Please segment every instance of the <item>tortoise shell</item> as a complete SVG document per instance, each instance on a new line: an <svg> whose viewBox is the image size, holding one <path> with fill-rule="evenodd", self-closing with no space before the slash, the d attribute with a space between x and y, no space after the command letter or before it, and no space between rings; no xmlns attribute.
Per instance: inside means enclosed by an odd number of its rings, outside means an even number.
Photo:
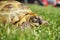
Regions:
<svg viewBox="0 0 60 40"><path fill-rule="evenodd" d="M12 23L13 25L22 26L27 26L28 25L33 26L37 26L43 23L42 22L41 18L39 18L39 16L35 13L32 12L29 7L28 7L21 3L17 1L1 1L0 4L0 22L4 23L4 24L8 23Z"/></svg>

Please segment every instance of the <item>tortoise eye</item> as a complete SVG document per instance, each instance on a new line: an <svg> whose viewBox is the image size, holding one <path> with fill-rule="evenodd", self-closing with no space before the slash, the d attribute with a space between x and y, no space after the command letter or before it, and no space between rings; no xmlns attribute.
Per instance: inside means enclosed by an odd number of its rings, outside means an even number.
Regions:
<svg viewBox="0 0 60 40"><path fill-rule="evenodd" d="M11 5L13 4L7 4L9 5L5 5L5 7L10 8L14 7Z"/></svg>

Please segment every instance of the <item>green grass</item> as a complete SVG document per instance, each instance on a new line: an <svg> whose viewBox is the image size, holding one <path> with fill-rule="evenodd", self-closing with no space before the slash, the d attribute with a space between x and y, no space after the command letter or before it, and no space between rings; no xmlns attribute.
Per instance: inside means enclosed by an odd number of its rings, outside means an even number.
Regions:
<svg viewBox="0 0 60 40"><path fill-rule="evenodd" d="M36 28L31 29L29 28L23 29L25 30L19 30L21 29L17 28L14 26L10 24L5 24L7 25L0 24L0 40L60 40L60 8L56 8L51 6L45 7L37 5L32 4L34 5L31 4L29 5L28 5L31 9L32 11L36 13L40 16L42 16L43 19L48 21L49 23L49 25L42 25Z"/></svg>

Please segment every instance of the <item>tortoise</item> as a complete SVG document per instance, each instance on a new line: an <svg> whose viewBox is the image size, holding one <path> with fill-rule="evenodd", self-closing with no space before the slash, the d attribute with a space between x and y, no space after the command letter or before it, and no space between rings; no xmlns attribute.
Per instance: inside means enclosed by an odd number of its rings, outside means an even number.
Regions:
<svg viewBox="0 0 60 40"><path fill-rule="evenodd" d="M8 23L12 23L12 24L17 26L18 27L22 27L35 26L33 27L41 25L43 23L42 18L35 13L31 11L31 9L27 6L26 6L23 4L17 1L0 1L0 22L2 22L4 24Z"/></svg>

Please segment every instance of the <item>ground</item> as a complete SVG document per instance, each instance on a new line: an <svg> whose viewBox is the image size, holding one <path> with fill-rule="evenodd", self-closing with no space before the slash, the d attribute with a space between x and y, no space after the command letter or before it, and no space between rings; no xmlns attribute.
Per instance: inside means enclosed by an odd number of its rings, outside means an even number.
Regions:
<svg viewBox="0 0 60 40"><path fill-rule="evenodd" d="M36 28L37 27L30 29L32 28L28 28L20 30L20 28L17 28L13 25L9 24L3 25L4 24L0 23L0 40L60 40L60 8L58 6L57 8L55 7L50 6L46 7L38 5L32 4L27 5L30 7L32 11L36 13L40 16L42 16L43 19L48 21L49 25L42 25Z"/></svg>

